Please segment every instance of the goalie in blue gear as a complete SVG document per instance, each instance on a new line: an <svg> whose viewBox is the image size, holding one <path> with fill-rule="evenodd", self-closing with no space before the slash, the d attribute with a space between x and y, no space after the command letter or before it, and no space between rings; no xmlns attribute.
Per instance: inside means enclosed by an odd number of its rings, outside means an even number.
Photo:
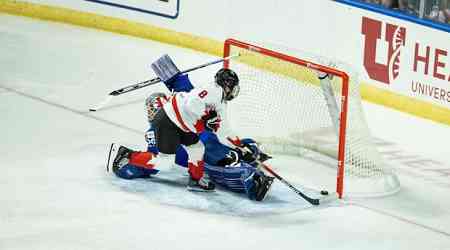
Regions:
<svg viewBox="0 0 450 250"><path fill-rule="evenodd" d="M209 132L201 134L200 139L205 146L205 152L204 156L205 166L205 172L213 182L231 191L241 193L246 193L249 199L259 201L264 200L273 182L274 178L266 175L263 171L258 168L258 165L271 157L261 151L257 143L252 139L247 138L241 140L237 139L233 141L234 147L227 146L221 143L216 134ZM182 166L186 166L187 162L187 155L181 146L177 151L176 158L176 163Z"/></svg>

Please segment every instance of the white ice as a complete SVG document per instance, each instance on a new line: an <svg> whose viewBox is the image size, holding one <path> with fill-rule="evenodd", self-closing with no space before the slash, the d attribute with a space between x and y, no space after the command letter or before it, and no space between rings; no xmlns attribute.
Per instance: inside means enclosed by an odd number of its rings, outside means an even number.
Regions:
<svg viewBox="0 0 450 250"><path fill-rule="evenodd" d="M393 196L375 199L344 200L318 208L307 206L278 182L265 203L250 202L242 196L219 190L212 194L195 194L185 191L183 174L169 167L153 180L127 181L115 178L105 172L106 151L109 143L118 142L139 149L144 147L143 134L147 124L143 115L143 101L146 95L160 87L151 87L115 98L103 111L89 114L88 109L103 99L110 90L153 77L148 63L164 53L170 54L182 69L211 60L211 56L150 41L77 27L0 14L0 113L1 117L0 144L0 249L271 249L425 249L450 250L450 165L448 159L450 151L450 127L364 102L367 119L381 151L389 163L397 168L402 186L401 191ZM217 66L191 73L192 78L198 81L209 81ZM281 172L297 165L298 160L286 157L272 163Z"/></svg>

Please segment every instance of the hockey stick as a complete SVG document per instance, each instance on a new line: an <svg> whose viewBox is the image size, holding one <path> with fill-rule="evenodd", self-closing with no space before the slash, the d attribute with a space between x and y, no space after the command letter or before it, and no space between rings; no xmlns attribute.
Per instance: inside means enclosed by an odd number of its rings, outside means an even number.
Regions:
<svg viewBox="0 0 450 250"><path fill-rule="evenodd" d="M316 206L320 204L320 199L314 198L312 198L306 195L302 192L296 188L291 184L275 172L267 165L261 162L258 162L260 165L261 166L277 179L281 182L287 186L293 191L299 195L305 200L311 204Z"/></svg>
<svg viewBox="0 0 450 250"><path fill-rule="evenodd" d="M139 89L152 85L159 83L162 80L158 77L152 79L130 85L124 87L113 91L109 93L107 97L95 107L89 109L89 111L95 112L96 111L104 107L112 98L112 97L116 96ZM212 65L240 56L239 52L238 54L231 55L227 57L218 59L198 66L182 71L179 73L182 74L187 73L192 71Z"/></svg>
<svg viewBox="0 0 450 250"><path fill-rule="evenodd" d="M263 163L259 161L257 161L259 165L269 172L271 174L277 179L288 187L300 196L305 200L311 204L316 206L322 204L338 199L338 196L336 192L329 194L329 192L325 190L321 190L320 192L321 198L313 198L308 196L298 189L291 184L286 180L279 175L272 169L266 164Z"/></svg>

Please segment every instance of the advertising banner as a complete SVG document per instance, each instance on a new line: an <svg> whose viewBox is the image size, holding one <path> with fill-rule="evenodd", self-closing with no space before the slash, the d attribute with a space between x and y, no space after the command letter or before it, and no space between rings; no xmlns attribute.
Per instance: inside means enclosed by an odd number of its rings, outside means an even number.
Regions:
<svg viewBox="0 0 450 250"><path fill-rule="evenodd" d="M386 21L374 17L362 16L360 23L360 33L363 37L362 41L363 67L369 77L369 83L373 84L377 87L381 87L405 95L434 103L438 105L450 108L450 34L430 29L429 32L426 32L427 27L421 27L420 29L415 25L411 25L406 22Z"/></svg>

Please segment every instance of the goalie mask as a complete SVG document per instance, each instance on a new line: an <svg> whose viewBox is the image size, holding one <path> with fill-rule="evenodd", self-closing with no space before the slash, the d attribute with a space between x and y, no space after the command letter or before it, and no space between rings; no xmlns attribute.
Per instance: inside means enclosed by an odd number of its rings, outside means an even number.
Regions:
<svg viewBox="0 0 450 250"><path fill-rule="evenodd" d="M147 112L147 117L149 122L152 122L156 114L163 105L167 97L166 96L164 93L161 93L157 92L159 93L154 93L152 94L146 99L145 104Z"/></svg>
<svg viewBox="0 0 450 250"><path fill-rule="evenodd" d="M222 68L217 72L215 76L215 80L216 84L222 87L224 95L224 99L228 101L232 100L233 99L238 96L240 88L239 83L239 79L236 73L230 69Z"/></svg>

